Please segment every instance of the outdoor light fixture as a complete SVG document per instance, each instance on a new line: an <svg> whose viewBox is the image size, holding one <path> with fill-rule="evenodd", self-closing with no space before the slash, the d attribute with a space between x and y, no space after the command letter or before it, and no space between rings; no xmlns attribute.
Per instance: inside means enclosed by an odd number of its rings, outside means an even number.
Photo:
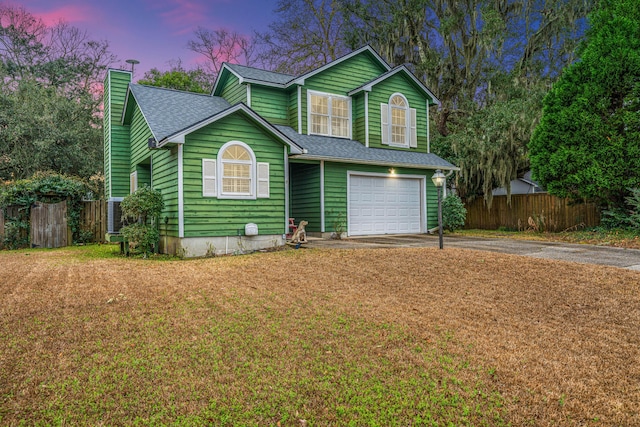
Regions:
<svg viewBox="0 0 640 427"><path fill-rule="evenodd" d="M141 62L135 59L127 59L125 62L131 65L131 69L132 77L134 74L134 69L135 65L140 63Z"/></svg>
<svg viewBox="0 0 640 427"><path fill-rule="evenodd" d="M388 174L395 175L395 169L393 168L389 168L388 172L390 173Z"/></svg>
<svg viewBox="0 0 640 427"><path fill-rule="evenodd" d="M438 217L439 239L439 248L443 250L443 234L442 213L441 190L446 180L445 176L439 168L432 176L432 180L437 189L438 207Z"/></svg>

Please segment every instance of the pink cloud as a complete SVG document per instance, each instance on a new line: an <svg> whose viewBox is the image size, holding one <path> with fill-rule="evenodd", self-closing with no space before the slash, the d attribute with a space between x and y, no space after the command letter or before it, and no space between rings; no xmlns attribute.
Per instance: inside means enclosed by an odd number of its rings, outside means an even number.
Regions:
<svg viewBox="0 0 640 427"><path fill-rule="evenodd" d="M212 20L208 15L211 4L217 2L210 2L199 0L164 0L160 1L156 0L146 1L151 9L156 10L163 21L171 28L174 35L184 35L193 32L197 26L202 25L210 26Z"/></svg>
<svg viewBox="0 0 640 427"><path fill-rule="evenodd" d="M51 26L63 21L72 24L86 22L90 22L96 15L90 8L84 5L67 5L51 11L35 12L32 14L43 21L46 25Z"/></svg>

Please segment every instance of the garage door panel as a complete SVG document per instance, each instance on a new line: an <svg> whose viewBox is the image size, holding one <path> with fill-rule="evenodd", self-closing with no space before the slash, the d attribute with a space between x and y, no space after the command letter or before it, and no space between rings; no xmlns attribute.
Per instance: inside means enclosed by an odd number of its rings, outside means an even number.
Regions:
<svg viewBox="0 0 640 427"><path fill-rule="evenodd" d="M378 176L350 175L349 201L350 205L349 230L349 235L419 233L421 229L421 189L420 180L416 178L388 177Z"/></svg>

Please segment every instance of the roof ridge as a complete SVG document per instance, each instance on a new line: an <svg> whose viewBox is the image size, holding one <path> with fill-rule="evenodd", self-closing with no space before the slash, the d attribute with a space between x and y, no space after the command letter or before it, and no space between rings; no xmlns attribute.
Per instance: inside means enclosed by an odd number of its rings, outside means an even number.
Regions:
<svg viewBox="0 0 640 427"><path fill-rule="evenodd" d="M246 65L228 62L224 63L228 65L226 66L238 66L243 68L247 68L259 71L272 73L275 74L279 74L284 76L293 77L293 78L297 77L296 75L275 71L265 69Z"/></svg>

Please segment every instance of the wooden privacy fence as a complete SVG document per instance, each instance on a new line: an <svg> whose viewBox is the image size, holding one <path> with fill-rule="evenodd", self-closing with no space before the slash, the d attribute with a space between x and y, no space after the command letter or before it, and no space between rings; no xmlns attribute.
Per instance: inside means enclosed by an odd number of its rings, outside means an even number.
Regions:
<svg viewBox="0 0 640 427"><path fill-rule="evenodd" d="M66 246L73 243L73 237L68 226L67 208L66 201L54 204L46 204L37 202L31 207L29 243L33 247L45 247L50 248ZM107 229L107 202L102 200L95 201L84 201L79 220L79 237L81 242L103 242ZM6 235L6 220L19 216L19 206L9 206L7 210L6 219L2 208L0 211L0 248L2 248L4 239ZM20 236L13 236L19 239L27 239L26 228Z"/></svg>
<svg viewBox="0 0 640 427"><path fill-rule="evenodd" d="M528 218L542 231L560 232L575 227L593 227L600 224L600 215L595 203L573 203L566 199L556 197L543 193L539 194L512 195L510 207L507 203L507 196L494 196L491 209L487 208L483 199L477 199L466 205L467 213L465 228L470 229L493 229L504 228L516 230L524 230L532 227Z"/></svg>
<svg viewBox="0 0 640 427"><path fill-rule="evenodd" d="M37 202L31 207L30 214L30 247L49 248L65 247L72 242L72 236L71 231L67 225L67 202L63 201L58 203L48 204Z"/></svg>
<svg viewBox="0 0 640 427"><path fill-rule="evenodd" d="M81 234L84 234L86 240L98 243L103 241L107 232L107 202L103 200L97 200L93 201L84 201L80 217L80 228ZM91 239L89 239L89 235L92 235Z"/></svg>

